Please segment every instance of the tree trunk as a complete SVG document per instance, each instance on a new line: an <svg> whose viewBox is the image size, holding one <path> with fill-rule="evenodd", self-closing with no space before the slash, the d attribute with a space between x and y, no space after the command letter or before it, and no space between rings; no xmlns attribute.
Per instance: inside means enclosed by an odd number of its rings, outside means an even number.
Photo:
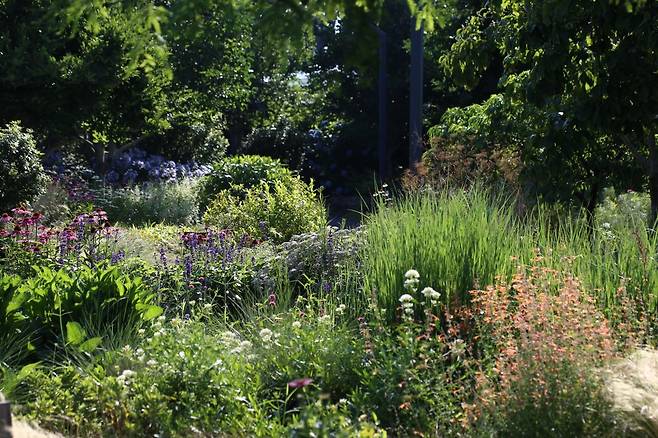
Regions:
<svg viewBox="0 0 658 438"><path fill-rule="evenodd" d="M237 153L240 148L242 139L242 128L240 124L236 122L233 126L230 127L229 132L229 145L227 151L228 155L233 155Z"/></svg>
<svg viewBox="0 0 658 438"><path fill-rule="evenodd" d="M390 160L387 142L388 130L388 85L387 62L387 34L379 26L377 29L379 41L379 63L378 86L378 164L379 176L381 180L385 181L389 179L391 175L391 171Z"/></svg>
<svg viewBox="0 0 658 438"><path fill-rule="evenodd" d="M653 228L656 223L656 219L658 218L658 150L653 130L650 130L647 135L647 139L646 140L649 151L649 188L651 204L649 219L649 226Z"/></svg>
<svg viewBox="0 0 658 438"><path fill-rule="evenodd" d="M409 169L415 173L416 166L420 159L422 148L422 140L423 136L422 129L423 82L423 27L416 29L416 21L412 18L411 41L411 50L410 87L409 150Z"/></svg>

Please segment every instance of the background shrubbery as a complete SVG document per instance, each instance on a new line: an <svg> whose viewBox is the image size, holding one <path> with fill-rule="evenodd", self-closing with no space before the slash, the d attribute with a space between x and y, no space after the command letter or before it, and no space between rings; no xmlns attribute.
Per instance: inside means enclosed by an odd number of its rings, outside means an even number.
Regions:
<svg viewBox="0 0 658 438"><path fill-rule="evenodd" d="M270 183L262 183L245 189L242 196L232 194L230 190L221 191L210 204L204 216L205 223L223 228L231 229L236 235L245 234L263 240L271 240L275 242L281 242L289 240L293 235L318 230L326 225L326 212L322 200L312 184L307 184L297 177L293 177L288 180L276 180Z"/></svg>
<svg viewBox="0 0 658 438"><path fill-rule="evenodd" d="M183 179L179 181L144 183L129 187L109 187L98 190L95 194L95 204L105 209L113 220L126 224L140 225L149 224L164 224L187 225L196 223L199 219L199 214L197 197L198 181L191 179Z"/></svg>
<svg viewBox="0 0 658 438"><path fill-rule="evenodd" d="M0 211L6 212L22 203L30 202L45 190L47 179L41 161L41 152L37 149L35 140L31 130L23 128L19 122L12 122L0 128Z"/></svg>

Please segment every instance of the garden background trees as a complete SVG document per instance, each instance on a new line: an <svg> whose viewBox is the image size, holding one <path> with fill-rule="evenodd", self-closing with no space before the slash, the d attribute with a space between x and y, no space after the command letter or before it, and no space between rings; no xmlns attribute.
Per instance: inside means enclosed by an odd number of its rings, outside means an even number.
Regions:
<svg viewBox="0 0 658 438"><path fill-rule="evenodd" d="M19 120L36 134L42 148L67 146L94 152L99 170L123 149L137 144L177 158L190 156L208 162L225 151L274 155L325 184L358 174L370 184L374 170L385 176L391 168L408 165L410 32L421 24L431 31L425 34L423 127L433 126L429 135L450 138L475 150L508 149L520 156L524 193L550 200L575 200L592 211L604 186L615 185L623 189L651 188L653 214L658 210L658 152L655 146L657 104L656 18L658 5L637 0L589 2L585 1L367 0L193 1L7 0L0 3L0 123Z"/></svg>
<svg viewBox="0 0 658 438"><path fill-rule="evenodd" d="M485 8L477 12L459 32L451 53L443 57L443 63L458 81L472 88L496 54L504 59L500 87L502 98L495 98L504 105L481 114L485 118L503 114L505 119L517 113L517 129L499 130L510 134L516 132L526 168L526 175L543 194L555 191L563 198L581 197L586 205L592 206L604 184L615 183L623 188L640 188L646 176L652 196L652 212L654 219L658 206L658 155L655 148L656 116L658 108L657 5L653 2L631 1L602 1L598 2L553 0L549 1L490 1Z"/></svg>

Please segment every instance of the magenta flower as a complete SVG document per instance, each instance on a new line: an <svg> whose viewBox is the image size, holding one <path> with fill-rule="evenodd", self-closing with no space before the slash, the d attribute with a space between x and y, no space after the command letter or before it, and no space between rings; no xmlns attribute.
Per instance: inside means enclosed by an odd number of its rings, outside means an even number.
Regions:
<svg viewBox="0 0 658 438"><path fill-rule="evenodd" d="M306 387L306 386L310 385L313 381L313 379L306 377L305 378L301 378L293 380L289 382L288 383L288 387L293 389Z"/></svg>

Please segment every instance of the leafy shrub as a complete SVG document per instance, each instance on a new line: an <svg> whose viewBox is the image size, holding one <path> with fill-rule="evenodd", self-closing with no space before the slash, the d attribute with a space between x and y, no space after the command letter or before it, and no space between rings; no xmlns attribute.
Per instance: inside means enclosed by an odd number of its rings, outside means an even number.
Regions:
<svg viewBox="0 0 658 438"><path fill-rule="evenodd" d="M609 188L604 191L604 197L601 203L596 207L595 214L597 225L604 231L609 230L614 231L623 228L643 228L651 224L647 224L649 215L650 203L649 195L646 193L641 193L630 191L616 195L613 188Z"/></svg>
<svg viewBox="0 0 658 438"><path fill-rule="evenodd" d="M472 143L464 144L456 140L442 137L433 137L431 141L431 147L423 154L422 163L414 173L407 171L403 178L403 187L408 190L416 190L425 186L434 187L466 187L477 183L487 185L503 184L510 188L519 188L519 177L521 166L518 154L512 150L501 148L479 148Z"/></svg>
<svg viewBox="0 0 658 438"><path fill-rule="evenodd" d="M65 338L65 343L72 344L90 350L100 343L106 331L112 328L136 327L141 320L158 317L162 310L153 303L154 295L144 287L140 279L122 275L116 267L90 269L82 266L73 274L63 269L55 271L45 267L35 267L36 274L34 278L25 279L15 276L5 276L0 279L0 292L2 293L3 317L0 329L3 333L33 333L28 342L21 346L22 349L39 348L51 349L59 339Z"/></svg>
<svg viewBox="0 0 658 438"><path fill-rule="evenodd" d="M177 320L171 325L156 321L148 331L151 337L136 348L127 347L100 358L101 362L83 367L65 365L52 371L42 369L32 373L13 391L18 399L24 399L21 413L29 418L39 419L42 426L69 434L84 436L189 436L202 431L214 436L223 432L233 435L253 430L257 413L251 414L249 409L255 401L242 385L248 383L244 377L245 368L237 364L217 337L208 334L201 323L187 323ZM24 393L34 394L25 398Z"/></svg>
<svg viewBox="0 0 658 438"><path fill-rule="evenodd" d="M204 223L230 229L238 235L245 234L256 238L281 242L289 240L293 235L321 229L326 223L326 211L318 193L311 183L307 184L296 176L287 181L276 180L270 183L263 182L245 190L243 198L226 190L219 193L204 215Z"/></svg>
<svg viewBox="0 0 658 438"><path fill-rule="evenodd" d="M616 353L611 329L605 317L597 309L593 298L585 294L579 281L569 274L537 266L518 271L510 285L504 282L475 293L476 314L480 324L481 348L494 359L494 366L479 378L477 417L480 430L494 430L502 436L604 436L614 427L614 417L610 414L611 406L604 396L602 380L595 370L613 358Z"/></svg>
<svg viewBox="0 0 658 438"><path fill-rule="evenodd" d="M222 191L231 190L232 194L243 198L246 190L263 182L272 183L276 181L288 181L292 179L292 172L288 169L278 160L263 156L253 155L241 155L225 158L214 164L211 173L204 178L201 183L199 199L202 211L206 209L209 203Z"/></svg>
<svg viewBox="0 0 658 438"><path fill-rule="evenodd" d="M299 298L297 308L285 314L279 314L272 320L265 318L261 321L255 321L255 329L250 339L253 345L251 351L258 360L253 363L264 386L261 396L267 399L285 399L288 392L296 386L295 382L313 392L319 391L329 399L335 402L348 396L352 389L358 382L359 377L356 371L359 367L360 358L355 346L354 332L340 324L345 305L337 311L327 302ZM290 409L305 401L292 399L285 409ZM308 379L302 381L296 379Z"/></svg>
<svg viewBox="0 0 658 438"><path fill-rule="evenodd" d="M151 223L182 224L194 224L198 219L197 180L189 179L185 179L175 182L165 182L147 183L131 187L121 188L106 187L96 193L96 204L105 209L114 220L127 224L139 225Z"/></svg>
<svg viewBox="0 0 658 438"><path fill-rule="evenodd" d="M31 130L22 128L19 122L12 122L0 129L0 180L0 211L6 211L23 203L31 201L44 190L47 180L40 160L42 155L38 150Z"/></svg>

